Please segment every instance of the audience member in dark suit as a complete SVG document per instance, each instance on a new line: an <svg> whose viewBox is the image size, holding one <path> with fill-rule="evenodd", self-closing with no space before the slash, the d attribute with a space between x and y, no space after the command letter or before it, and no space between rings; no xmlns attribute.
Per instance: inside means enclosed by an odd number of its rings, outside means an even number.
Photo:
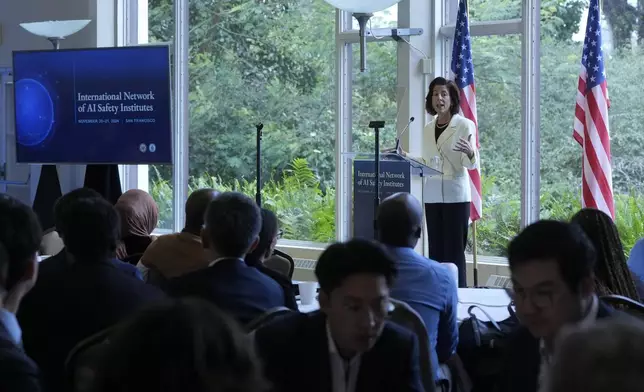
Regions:
<svg viewBox="0 0 644 392"><path fill-rule="evenodd" d="M163 293L137 279L122 272L113 261L119 237L119 223L117 211L106 200L94 198L77 200L64 209L61 229L67 253L68 264L65 268L52 270L42 274L34 288L25 299L18 315L24 331L23 339L25 350L41 368L46 389L55 392L64 390L64 363L69 353L80 341L117 323L142 307L166 298Z"/></svg>
<svg viewBox="0 0 644 392"><path fill-rule="evenodd" d="M260 231L258 244L253 251L246 255L246 263L275 280L282 288L284 292L287 307L293 310L298 311L293 284L289 278L281 273L267 267L263 264L265 260L272 256L276 245L280 235L278 220L275 214L268 209L262 208L261 212L262 220L262 227Z"/></svg>
<svg viewBox="0 0 644 392"><path fill-rule="evenodd" d="M417 253L414 249L421 235L424 216L421 204L410 193L397 193L384 200L379 207L377 215L377 223L380 242L384 244L395 259L398 275L391 289L391 297L408 303L422 318L428 331L432 354L432 363L435 368L435 376L439 379L445 378L437 364L447 362L456 351L458 340L457 312L458 302L457 283L448 269L436 261L424 257Z"/></svg>
<svg viewBox="0 0 644 392"><path fill-rule="evenodd" d="M79 200L86 199L104 199L99 193L92 189L88 188L78 188L60 197L56 202L54 206L54 218L56 229L60 237L64 242L64 237L63 228L73 222L73 216L69 216L72 222L65 222L65 209ZM44 260L39 265L40 275L46 275L53 271L60 271L65 269L68 265L67 253L64 247L59 253ZM111 261L116 267L125 273L138 279L142 279L142 275L138 269L131 265L114 258Z"/></svg>
<svg viewBox="0 0 644 392"><path fill-rule="evenodd" d="M252 342L232 319L207 301L195 299L183 299L168 302L143 311L131 320L119 326L110 336L110 343L99 367L94 392L215 392L265 392L266 382L261 372L261 366L252 346Z"/></svg>
<svg viewBox="0 0 644 392"><path fill-rule="evenodd" d="M319 297L321 312L302 314L297 313L278 320L256 331L255 339L259 354L265 365L265 374L272 383L274 392L299 392L303 391L320 392L400 392L423 391L419 371L419 351L417 339L410 331L386 321L389 305L389 289L396 275L395 263L380 245L362 240L354 240L344 243L336 243L325 250L318 260L315 272L321 289Z"/></svg>
<svg viewBox="0 0 644 392"><path fill-rule="evenodd" d="M0 391L15 392L37 392L41 390L38 369L36 365L25 353L21 347L22 332L15 315L25 294L32 288L36 280L38 272L37 254L42 238L42 231L37 217L33 211L27 206L9 196L0 194Z"/></svg>
<svg viewBox="0 0 644 392"><path fill-rule="evenodd" d="M590 241L579 226L562 222L543 220L528 226L509 244L508 257L513 287L513 293L517 314L523 325L509 342L507 360L503 374L506 376L501 390L508 392L536 392L540 386L547 383L551 359L554 352L556 339L567 326L582 326L591 325L598 319L611 317L618 313L597 299L594 289L594 277L593 272L596 259L596 253Z"/></svg>
<svg viewBox="0 0 644 392"><path fill-rule="evenodd" d="M183 297L196 296L210 301L233 316L240 324L245 325L271 308L285 306L285 297L282 288L272 279L254 268L247 265L244 260L245 256L257 245L261 224L260 210L253 200L240 193L227 192L221 194L212 200L206 213L202 241L211 254L211 263L209 267L170 280L167 286L168 292L175 297Z"/></svg>

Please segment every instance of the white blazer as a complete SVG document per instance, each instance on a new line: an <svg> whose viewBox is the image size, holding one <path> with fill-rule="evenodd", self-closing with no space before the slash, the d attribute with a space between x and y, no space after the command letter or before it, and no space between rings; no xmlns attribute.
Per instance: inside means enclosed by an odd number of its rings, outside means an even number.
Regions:
<svg viewBox="0 0 644 392"><path fill-rule="evenodd" d="M422 161L431 167L434 157L441 157L439 170L444 174L426 177L423 190L423 203L455 203L471 201L470 181L467 170L477 168L479 156L475 141L475 124L467 118L457 114L452 117L448 126L440 136L437 143L435 135L436 117L425 127L424 142L422 157ZM468 135L472 135L470 142L474 148L474 157L470 160L465 153L454 151L460 136L467 140Z"/></svg>

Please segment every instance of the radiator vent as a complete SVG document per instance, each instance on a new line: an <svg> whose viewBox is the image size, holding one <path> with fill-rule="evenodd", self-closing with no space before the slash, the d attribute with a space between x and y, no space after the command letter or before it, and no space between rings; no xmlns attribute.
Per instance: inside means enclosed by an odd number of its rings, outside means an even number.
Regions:
<svg viewBox="0 0 644 392"><path fill-rule="evenodd" d="M487 281L486 287L495 288L511 288L512 284L511 280L509 276L497 275L494 274L490 275Z"/></svg>

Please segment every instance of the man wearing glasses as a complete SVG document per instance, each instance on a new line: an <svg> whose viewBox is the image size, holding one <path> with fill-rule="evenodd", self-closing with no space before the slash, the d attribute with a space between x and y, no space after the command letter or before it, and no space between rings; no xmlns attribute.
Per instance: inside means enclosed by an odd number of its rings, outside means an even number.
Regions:
<svg viewBox="0 0 644 392"><path fill-rule="evenodd" d="M546 385L550 363L557 337L566 326L582 326L594 323L596 319L611 317L618 313L599 300L594 292L593 272L596 256L594 248L580 228L575 225L563 222L544 220L530 225L511 241L508 250L509 265L513 284L513 298L522 326L509 343L507 362L504 369L505 378L502 392L537 392L542 385Z"/></svg>

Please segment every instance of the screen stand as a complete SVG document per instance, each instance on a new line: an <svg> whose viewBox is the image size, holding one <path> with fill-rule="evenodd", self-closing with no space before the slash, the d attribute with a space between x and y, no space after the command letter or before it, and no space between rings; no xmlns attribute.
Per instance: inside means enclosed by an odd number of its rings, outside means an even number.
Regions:
<svg viewBox="0 0 644 392"><path fill-rule="evenodd" d="M61 188L56 165L47 164L42 166L35 197L33 204L33 209L38 217L43 230L48 230L54 228L55 225L53 212L55 203L62 195Z"/></svg>
<svg viewBox="0 0 644 392"><path fill-rule="evenodd" d="M84 183L84 187L92 189L98 192L109 202L114 205L122 194L118 165L114 164L90 164L86 166Z"/></svg>

